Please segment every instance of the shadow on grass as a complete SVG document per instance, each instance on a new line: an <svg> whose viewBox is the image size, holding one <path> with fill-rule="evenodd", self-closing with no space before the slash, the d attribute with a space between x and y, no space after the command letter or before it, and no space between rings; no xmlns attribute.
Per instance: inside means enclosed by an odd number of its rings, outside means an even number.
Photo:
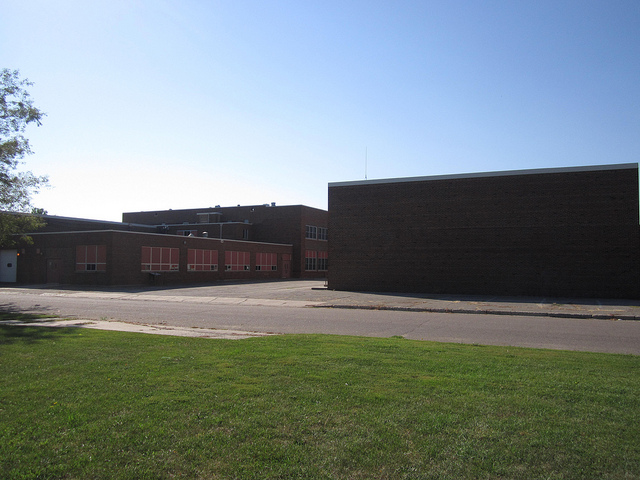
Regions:
<svg viewBox="0 0 640 480"><path fill-rule="evenodd" d="M19 325L9 325L5 324L0 326L0 345L5 345L18 342L23 343L36 343L42 341L47 341L74 333L75 329L71 327L66 328L60 327L38 327Z"/></svg>
<svg viewBox="0 0 640 480"><path fill-rule="evenodd" d="M73 330L70 328L48 327L34 327L26 325L17 325L9 323L0 324L0 345L18 342L32 343L47 340L71 333ZM11 304L0 304L0 321L5 322L15 321L20 323L41 322L45 319L55 317L55 315L44 313L47 309L43 307L43 313L25 312L21 311Z"/></svg>

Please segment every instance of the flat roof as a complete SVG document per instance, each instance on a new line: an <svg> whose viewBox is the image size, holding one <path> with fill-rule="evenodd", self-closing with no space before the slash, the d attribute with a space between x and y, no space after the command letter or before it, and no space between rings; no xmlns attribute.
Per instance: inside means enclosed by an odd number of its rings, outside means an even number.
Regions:
<svg viewBox="0 0 640 480"><path fill-rule="evenodd" d="M209 214L225 215L225 212L219 210L225 210L253 208L284 209L282 208L304 208L325 211L326 213L326 210L319 208L301 204L285 205L274 205L264 203L266 204L248 205L241 205L221 206L211 207L191 208L175 209L153 210L137 211L123 212L123 215L143 214L164 213L172 212L175 213L184 213Z"/></svg>
<svg viewBox="0 0 640 480"><path fill-rule="evenodd" d="M110 233L128 235L151 236L160 236L188 240L190 241L195 239L197 240L216 241L219 243L229 242L285 246L293 246L293 244L254 241L235 239L208 237L184 236L180 235L133 231L121 230L103 229L101 230L90 230L68 231L36 232L28 232L24 235L31 236L43 236L64 235L93 234ZM18 236L23 234L16 234L13 236Z"/></svg>
<svg viewBox="0 0 640 480"><path fill-rule="evenodd" d="M418 182L427 181L457 179L523 175L578 172L616 170L625 169L638 169L638 163L628 163L624 164L618 164L587 166L551 168L531 169L502 171L471 173L410 177L367 180L339 182L333 182L329 183L329 187L353 186L358 185L370 185L390 183Z"/></svg>
<svg viewBox="0 0 640 480"><path fill-rule="evenodd" d="M130 222L119 222L106 220L90 219L75 217L70 217L45 214L33 214L26 212L22 212L0 211L0 213L12 215L29 216L39 217L45 219L77 222L84 223L93 223L107 225L114 225L129 226L145 228L156 228L156 225L134 223Z"/></svg>

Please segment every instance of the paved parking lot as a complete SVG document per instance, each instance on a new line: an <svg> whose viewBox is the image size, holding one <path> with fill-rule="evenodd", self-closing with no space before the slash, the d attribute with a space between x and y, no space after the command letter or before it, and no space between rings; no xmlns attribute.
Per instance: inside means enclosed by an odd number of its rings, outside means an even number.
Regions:
<svg viewBox="0 0 640 480"><path fill-rule="evenodd" d="M638 319L638 302L596 300L381 294L330 291L326 289L323 281L287 281L252 283L228 282L207 286L184 286L173 288L100 288L82 289L67 287L0 287L0 306L3 310L27 313L50 314L58 319L50 324L69 320L99 328L120 329L124 323L130 331L210 337L240 338L244 336L296 333L387 337L396 336L420 340L633 354L640 355L640 323Z"/></svg>
<svg viewBox="0 0 640 480"><path fill-rule="evenodd" d="M609 299L550 298L534 297L502 297L458 295L399 294L348 292L327 290L324 280L283 280L262 282L224 282L212 285L173 286L167 287L113 287L97 288L41 286L29 287L16 287L20 290L45 291L52 295L67 295L103 297L134 298L151 301L156 298L166 301L202 303L271 305L286 306L304 306L433 312L543 316L571 318L591 318L633 320L640 320L640 301ZM0 290L10 290L14 287Z"/></svg>

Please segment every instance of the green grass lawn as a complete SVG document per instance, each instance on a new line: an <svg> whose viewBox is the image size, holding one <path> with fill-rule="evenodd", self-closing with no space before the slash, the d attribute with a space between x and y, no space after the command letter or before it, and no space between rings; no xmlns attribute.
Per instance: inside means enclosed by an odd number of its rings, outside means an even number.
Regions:
<svg viewBox="0 0 640 480"><path fill-rule="evenodd" d="M404 340L327 336L275 336L236 341L185 338L90 330L1 326L0 335L0 478L159 478L444 479L640 479L640 357L634 356L447 344Z"/></svg>

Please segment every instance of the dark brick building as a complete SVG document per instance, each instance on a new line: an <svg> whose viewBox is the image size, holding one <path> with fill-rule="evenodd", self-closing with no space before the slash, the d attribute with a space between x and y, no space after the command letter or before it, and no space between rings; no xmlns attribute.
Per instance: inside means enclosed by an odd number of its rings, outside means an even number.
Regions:
<svg viewBox="0 0 640 480"><path fill-rule="evenodd" d="M328 263L328 246L327 237L328 215L327 211L302 205L280 206L272 204L250 206L218 207L196 209L131 212L123 214L123 222L127 224L136 224L153 225L158 232L211 238L292 244L292 276L298 278L317 278L326 276Z"/></svg>
<svg viewBox="0 0 640 480"><path fill-rule="evenodd" d="M109 285L200 283L234 279L270 279L296 277L310 278L327 276L327 212L304 206L258 206L128 213L123 214L124 223L50 216L44 216L47 225L41 231L30 233L33 244L22 244L15 248L0 250L0 281L30 284L51 283Z"/></svg>
<svg viewBox="0 0 640 480"><path fill-rule="evenodd" d="M640 298L640 250L638 164L532 170L336 183L329 184L329 218L331 267L328 279L329 288L343 290L472 294Z"/></svg>
<svg viewBox="0 0 640 480"><path fill-rule="evenodd" d="M233 279L266 279L289 278L291 270L292 245L214 239L117 230L37 233L32 234L33 244L19 247L17 283L34 284L55 283L85 285L127 285L148 284L163 285L211 282Z"/></svg>

